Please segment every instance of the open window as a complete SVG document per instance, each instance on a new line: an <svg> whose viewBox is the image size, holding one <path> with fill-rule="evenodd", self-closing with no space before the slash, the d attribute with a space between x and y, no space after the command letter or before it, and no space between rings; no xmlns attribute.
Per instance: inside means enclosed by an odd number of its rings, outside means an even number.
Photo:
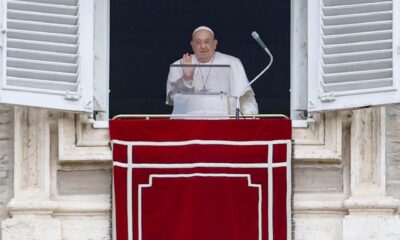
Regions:
<svg viewBox="0 0 400 240"><path fill-rule="evenodd" d="M396 0L350 0L346 1L334 0L310 0L308 6L308 111L312 112L319 111L357 108L367 106L396 103L400 102L400 87L398 59L399 54L398 41L398 5Z"/></svg>
<svg viewBox="0 0 400 240"><path fill-rule="evenodd" d="M249 4L242 0L230 0L176 1L172 2L166 1L157 2L153 1L134 1L122 0L123 4L119 1L111 1L110 42L110 116L133 113L146 114L168 114L172 113L172 107L165 105L166 96L166 83L170 64L181 58L184 53L193 53L190 44L193 30L202 24L212 28L218 41L217 51L234 56L240 59L245 69L249 81L258 75L269 63L269 57L251 36L252 31L257 31L268 47L275 59L270 69L254 83L253 88L258 105L259 112L263 114L290 114L290 21L291 5L290 1L275 1L254 0Z"/></svg>

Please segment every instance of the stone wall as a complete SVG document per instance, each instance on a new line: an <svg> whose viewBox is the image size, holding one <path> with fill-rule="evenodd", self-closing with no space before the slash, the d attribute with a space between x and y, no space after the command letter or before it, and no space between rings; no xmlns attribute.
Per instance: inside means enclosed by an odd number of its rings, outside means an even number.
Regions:
<svg viewBox="0 0 400 240"><path fill-rule="evenodd" d="M8 189L13 189L12 195L0 199L4 204L1 210L5 213L2 217L2 240L38 239L42 240L90 240L111 240L111 152L108 144L108 129L100 130L92 129L87 121L76 120L76 115L43 109L16 107L8 111L13 118L7 121L10 127L5 127L1 134L8 133L8 144L12 142L13 148L8 147L7 153L11 153L10 149L16 148L16 153L12 154L14 166L8 163L9 172L13 174L8 180L9 184L2 182L0 188L9 186ZM8 174L1 172L0 180Z"/></svg>
<svg viewBox="0 0 400 240"><path fill-rule="evenodd" d="M0 104L0 220L4 220L8 217L7 208L7 204L13 196L13 109L12 107Z"/></svg>
<svg viewBox="0 0 400 240"><path fill-rule="evenodd" d="M108 129L94 129L83 115L36 109L0 106L0 211L2 223L3 240L30 239L62 239L66 240L89 239L109 240L111 227L110 197L111 179L111 153L108 143ZM293 221L294 239L299 240L319 239L346 240L360 239L361 234L366 239L400 239L400 221L396 213L399 204L388 196L400 197L399 157L400 147L400 105L393 105L380 109L366 109L313 115L315 122L310 124L308 128L293 129L294 146L293 159ZM382 137L386 128L386 144ZM384 169L385 157L383 150L386 154L386 170ZM376 226L386 226L380 230ZM385 193L385 179L387 190ZM19 150L13 153L14 148Z"/></svg>
<svg viewBox="0 0 400 240"><path fill-rule="evenodd" d="M386 127L386 158L387 180L386 184L388 193L398 199L400 199L400 103L395 105L390 105L386 107L386 120L387 118Z"/></svg>

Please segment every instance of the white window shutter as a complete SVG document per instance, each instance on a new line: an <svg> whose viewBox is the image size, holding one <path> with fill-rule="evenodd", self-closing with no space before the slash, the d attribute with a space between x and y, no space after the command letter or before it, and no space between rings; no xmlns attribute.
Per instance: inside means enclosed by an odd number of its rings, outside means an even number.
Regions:
<svg viewBox="0 0 400 240"><path fill-rule="evenodd" d="M2 15L2 38L0 103L2 103L80 112L93 112L93 38L94 30L93 19L94 7L93 0L4 0Z"/></svg>
<svg viewBox="0 0 400 240"><path fill-rule="evenodd" d="M348 109L376 105L396 103L400 102L400 86L398 64L398 20L398 11L392 11L398 8L398 0L308 0L308 94L309 98L308 107L309 112L331 110Z"/></svg>

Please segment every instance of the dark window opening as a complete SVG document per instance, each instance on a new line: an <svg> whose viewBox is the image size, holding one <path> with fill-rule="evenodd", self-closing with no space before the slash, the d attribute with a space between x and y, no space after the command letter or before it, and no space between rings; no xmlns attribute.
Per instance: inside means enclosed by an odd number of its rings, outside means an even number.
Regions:
<svg viewBox="0 0 400 240"><path fill-rule="evenodd" d="M251 1L237 0L170 1L162 0L135 1L121 0L111 2L111 14L110 27L111 31L110 58L110 116L132 113L137 114L158 114L171 113L173 107L165 105L165 87L170 64L181 57L184 52L192 52L189 44L192 32L197 26L204 25L208 26L214 30L218 43L217 51L240 58L245 68L249 80L253 79L268 63L267 55L250 35L252 31L256 30L267 45L274 56L274 62L270 69L253 85L259 107L259 112L265 114L279 113L289 116L290 106L290 1L274 0L255 0Z"/></svg>

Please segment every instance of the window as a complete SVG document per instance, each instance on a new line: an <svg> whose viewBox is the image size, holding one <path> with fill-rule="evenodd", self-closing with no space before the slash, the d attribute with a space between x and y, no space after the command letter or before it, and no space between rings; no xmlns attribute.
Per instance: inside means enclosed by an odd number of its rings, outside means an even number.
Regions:
<svg viewBox="0 0 400 240"><path fill-rule="evenodd" d="M250 3L242 0L232 0L216 1L212 0L194 1L137 1L122 0L110 2L111 7L110 80L110 116L125 113L153 114L158 113L171 113L173 108L165 105L165 88L170 64L182 57L183 53L192 53L190 45L192 31L198 26L207 25L213 29L218 40L217 51L238 57L242 62L246 70L247 77L252 80L269 62L268 56L251 36L252 31L257 31L270 49L274 57L274 62L271 67L253 86L259 107L260 113L282 113L288 115L290 110L290 1L273 0L269 1L261 0L254 0Z"/></svg>
<svg viewBox="0 0 400 240"><path fill-rule="evenodd" d="M309 111L318 111L356 108L365 106L386 104L400 102L400 87L398 59L398 30L398 11L394 11L397 1L387 0L351 0L347 1L331 0L313 0L308 2L308 55L309 59L308 66L308 74L309 80L308 89L309 93L308 106Z"/></svg>
<svg viewBox="0 0 400 240"><path fill-rule="evenodd" d="M94 7L93 0L29 0L23 1L7 0L2 9L2 34L0 102L4 103L82 112L93 112L93 107L93 17Z"/></svg>

